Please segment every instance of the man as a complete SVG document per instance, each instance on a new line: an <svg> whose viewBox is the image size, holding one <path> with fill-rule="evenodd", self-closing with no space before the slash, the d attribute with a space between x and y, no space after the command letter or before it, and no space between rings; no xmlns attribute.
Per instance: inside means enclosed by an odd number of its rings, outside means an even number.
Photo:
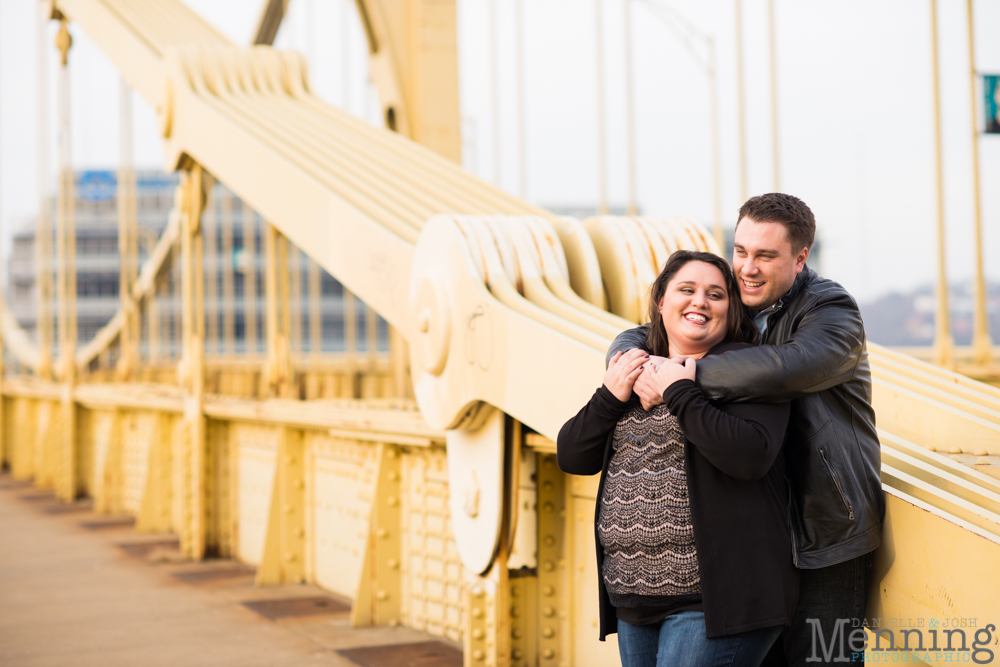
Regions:
<svg viewBox="0 0 1000 667"><path fill-rule="evenodd" d="M815 237L815 217L806 204L792 195L773 193L750 198L739 211L732 264L740 285L742 302L757 313L754 320L762 337L759 346L697 360L697 383L710 399L720 402L757 400L791 401L791 416L784 446L790 495L789 517L794 564L801 569L800 599L793 623L775 643L764 665L814 665L829 652L832 637L842 634L845 644L852 627L850 619L863 619L871 576L872 552L879 546L884 509L880 477L880 449L871 402L871 380L863 323L856 303L841 285L821 277L805 265ZM647 409L663 401L651 383L656 366L648 364L633 387ZM647 325L619 334L608 354L644 347ZM830 659L852 654L849 645L840 653L839 641Z"/></svg>

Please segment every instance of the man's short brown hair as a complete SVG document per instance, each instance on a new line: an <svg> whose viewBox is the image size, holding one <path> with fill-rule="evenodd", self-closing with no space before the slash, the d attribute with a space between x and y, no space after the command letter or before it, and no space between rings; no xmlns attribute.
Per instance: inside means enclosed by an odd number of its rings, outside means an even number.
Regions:
<svg viewBox="0 0 1000 667"><path fill-rule="evenodd" d="M802 200L792 195L781 193L769 193L749 198L740 209L737 224L746 216L758 223L779 223L785 226L792 246L793 255L803 248L811 248L814 242L816 226L814 214Z"/></svg>

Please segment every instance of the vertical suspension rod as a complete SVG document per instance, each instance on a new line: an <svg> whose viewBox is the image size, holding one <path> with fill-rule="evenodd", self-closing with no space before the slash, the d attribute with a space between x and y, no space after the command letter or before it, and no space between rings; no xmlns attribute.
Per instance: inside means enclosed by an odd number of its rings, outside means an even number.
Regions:
<svg viewBox="0 0 1000 667"><path fill-rule="evenodd" d="M975 302L973 339L972 343L974 364L985 366L991 364L993 359L987 308L987 293L984 273L979 152L979 136L976 109L976 78L973 1L967 0L967 20L970 80L970 95L973 183L975 272Z"/></svg>
<svg viewBox="0 0 1000 667"><path fill-rule="evenodd" d="M602 0L595 0L595 39L597 111L598 163L598 177L599 191L598 214L603 215L608 214L608 204L606 158L605 111L603 36L602 20L603 16Z"/></svg>
<svg viewBox="0 0 1000 667"><path fill-rule="evenodd" d="M744 75L743 50L742 7L742 0L735 0L735 25L736 31L735 42L737 69L737 82L739 142L740 190L741 204L746 201L748 192L747 177L747 160L745 110Z"/></svg>
<svg viewBox="0 0 1000 667"><path fill-rule="evenodd" d="M780 192L780 157L779 116L777 84L776 35L775 0L768 0L769 36L770 69L771 87L772 134L773 170L774 192Z"/></svg>
<svg viewBox="0 0 1000 667"><path fill-rule="evenodd" d="M629 0L622 0L624 28L625 86L627 147L628 169L628 194L627 215L637 215L636 174L635 120L634 113L633 82L632 33L631 4Z"/></svg>
<svg viewBox="0 0 1000 667"><path fill-rule="evenodd" d="M954 361L954 343L951 331L946 260L945 216L944 199L940 102L939 68L937 22L937 0L930 0L933 86L935 168L937 204L937 230L938 254L937 307L935 321L934 360L936 364L944 366L952 366Z"/></svg>

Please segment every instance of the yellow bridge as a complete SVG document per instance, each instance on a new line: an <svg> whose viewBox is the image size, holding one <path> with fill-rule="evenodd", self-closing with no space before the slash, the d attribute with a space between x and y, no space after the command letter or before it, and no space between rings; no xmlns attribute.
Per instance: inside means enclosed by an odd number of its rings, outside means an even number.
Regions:
<svg viewBox="0 0 1000 667"><path fill-rule="evenodd" d="M64 501L90 495L98 512L135 516L137 531L177 533L186 557L228 556L256 567L257 585L309 581L351 599L354 625L405 625L462 644L467 665L604 665L618 660L615 643L599 644L592 521L597 479L569 478L556 468L553 440L561 424L585 402L603 374L605 351L616 333L641 321L643 292L671 251L688 247L720 252L712 234L688 220L606 216L582 220L552 215L474 177L460 168L456 22L454 0L357 0L386 128L376 128L314 96L303 56L271 49L283 2L267 3L254 47L236 46L179 0L57 0L46 10L63 24L57 41L64 64L73 56L68 26L85 31L157 113L169 170L181 171L169 224L144 265L135 271L135 219L120 201L121 310L88 345L76 341L72 169L64 151L56 219L58 358L53 359L53 320L40 321L35 343L5 307L1 319L3 346L18 370L2 377L0 456L14 476L54 490ZM870 343L887 515L868 612L875 619L963 617L1000 622L1000 390ZM206 356L204 215L218 181L265 219L265 359ZM390 352L334 356L293 355L287 249L298 247L390 323ZM177 365L153 358L157 328L151 324L163 275L173 269L181 272L183 353Z"/></svg>

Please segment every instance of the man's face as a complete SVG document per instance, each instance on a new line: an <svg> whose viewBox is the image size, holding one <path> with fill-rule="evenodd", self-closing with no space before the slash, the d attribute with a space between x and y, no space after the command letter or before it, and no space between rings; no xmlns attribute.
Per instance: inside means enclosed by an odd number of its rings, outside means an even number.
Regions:
<svg viewBox="0 0 1000 667"><path fill-rule="evenodd" d="M739 283L743 303L754 310L764 310L772 305L791 288L797 275L802 271L809 253L807 248L793 249L785 225L773 222L757 222L747 216L739 221L736 231L732 264Z"/></svg>

